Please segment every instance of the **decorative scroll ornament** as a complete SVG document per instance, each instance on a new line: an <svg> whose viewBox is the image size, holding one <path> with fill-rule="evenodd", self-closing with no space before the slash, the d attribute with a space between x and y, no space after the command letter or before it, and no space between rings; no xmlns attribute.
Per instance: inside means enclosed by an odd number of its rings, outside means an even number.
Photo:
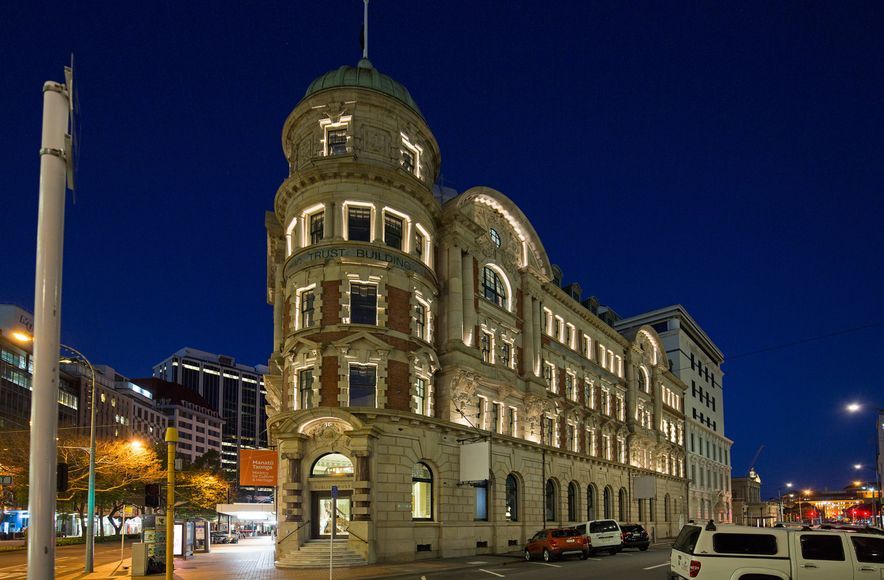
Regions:
<svg viewBox="0 0 884 580"><path fill-rule="evenodd" d="M459 370L452 380L452 385L451 389L452 395L452 401L458 409L463 409L474 403L475 399L478 382L478 375L474 372L466 370Z"/></svg>

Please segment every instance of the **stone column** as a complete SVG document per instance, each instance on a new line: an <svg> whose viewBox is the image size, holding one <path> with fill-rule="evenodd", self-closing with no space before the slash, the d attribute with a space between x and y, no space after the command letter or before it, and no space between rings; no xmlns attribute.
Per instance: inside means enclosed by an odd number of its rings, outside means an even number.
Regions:
<svg viewBox="0 0 884 580"><path fill-rule="evenodd" d="M474 282L474 259L469 253L465 253L461 262L462 270L463 310L463 341L468 346L473 346L477 343L474 336L476 325L475 291Z"/></svg>
<svg viewBox="0 0 884 580"><path fill-rule="evenodd" d="M532 336L534 344L534 348L535 358L532 371L536 376L542 376L541 360L542 356L541 327L543 318L542 315L542 305L539 299L533 299L533 306L534 310Z"/></svg>
<svg viewBox="0 0 884 580"><path fill-rule="evenodd" d="M293 218L295 223L291 233L292 237L291 242L292 253L296 252L296 251L302 247L301 241L302 237L301 234L303 227L303 219L297 216Z"/></svg>
<svg viewBox="0 0 884 580"><path fill-rule="evenodd" d="M383 243L383 225L384 227L383 208L376 205L373 210L373 226L374 234L372 240L375 243Z"/></svg>
<svg viewBox="0 0 884 580"><path fill-rule="evenodd" d="M447 333L446 340L450 341L463 338L463 303L462 262L461 249L455 245L448 248L448 302L447 325Z"/></svg>
<svg viewBox="0 0 884 580"><path fill-rule="evenodd" d="M345 209L342 204L339 208L338 204L334 204L332 220L333 227L334 239L342 240L344 236L343 219L343 212Z"/></svg>
<svg viewBox="0 0 884 580"><path fill-rule="evenodd" d="M335 210L336 204L332 201L324 204L324 209L323 240L328 240L333 238L336 234L337 230L335 222Z"/></svg>
<svg viewBox="0 0 884 580"><path fill-rule="evenodd" d="M533 335L534 331L534 314L533 297L526 293L522 293L522 307L523 317L522 336L523 358L522 364L525 376L528 376L534 372L535 356L535 348Z"/></svg>

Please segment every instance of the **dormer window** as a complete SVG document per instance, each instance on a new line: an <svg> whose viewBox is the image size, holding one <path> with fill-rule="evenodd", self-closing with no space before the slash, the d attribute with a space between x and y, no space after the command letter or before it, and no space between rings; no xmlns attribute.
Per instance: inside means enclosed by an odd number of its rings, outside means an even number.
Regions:
<svg viewBox="0 0 884 580"><path fill-rule="evenodd" d="M412 174L416 177L421 178L421 167L420 169L422 149L419 145L412 143L408 136L401 132L402 148L400 151L400 163L403 169Z"/></svg>

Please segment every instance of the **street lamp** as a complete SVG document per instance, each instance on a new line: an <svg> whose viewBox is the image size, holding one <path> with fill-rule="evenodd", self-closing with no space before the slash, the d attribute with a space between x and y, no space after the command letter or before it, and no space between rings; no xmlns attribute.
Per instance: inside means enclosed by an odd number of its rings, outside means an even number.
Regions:
<svg viewBox="0 0 884 580"><path fill-rule="evenodd" d="M94 569L94 523L95 501L95 451L96 447L95 414L95 371L93 366L86 356L76 349L60 343L61 348L73 353L89 367L91 377L90 412L90 445L88 449L89 459L87 509L88 514L86 536L85 573L92 573ZM19 342L33 342L33 336L23 332L17 331L12 333L12 337ZM76 359L66 358L61 358L60 363L74 363Z"/></svg>
<svg viewBox="0 0 884 580"><path fill-rule="evenodd" d="M869 470L874 470L876 477L876 486L873 495L875 502L874 506L875 508L875 524L879 523L881 508L881 487L880 474L877 469L868 466L864 466L861 464L854 464L853 466L855 470L859 471L864 469Z"/></svg>
<svg viewBox="0 0 884 580"><path fill-rule="evenodd" d="M783 494L780 488L778 488L779 504L779 518L780 522L785 521L784 513L783 498ZM790 482L785 484L787 489L791 489L793 484Z"/></svg>
<svg viewBox="0 0 884 580"><path fill-rule="evenodd" d="M861 410L862 406L858 403L854 402L846 405L846 410L851 413L855 413Z"/></svg>

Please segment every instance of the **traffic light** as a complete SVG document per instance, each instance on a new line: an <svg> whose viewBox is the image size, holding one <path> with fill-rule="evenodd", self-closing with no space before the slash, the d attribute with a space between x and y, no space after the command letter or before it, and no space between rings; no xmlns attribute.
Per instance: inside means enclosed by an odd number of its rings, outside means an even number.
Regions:
<svg viewBox="0 0 884 580"><path fill-rule="evenodd" d="M63 493L67 491L69 487L68 472L68 465L65 463L57 463L57 493Z"/></svg>
<svg viewBox="0 0 884 580"><path fill-rule="evenodd" d="M145 484L145 501L144 506L156 508L160 506L160 484Z"/></svg>

